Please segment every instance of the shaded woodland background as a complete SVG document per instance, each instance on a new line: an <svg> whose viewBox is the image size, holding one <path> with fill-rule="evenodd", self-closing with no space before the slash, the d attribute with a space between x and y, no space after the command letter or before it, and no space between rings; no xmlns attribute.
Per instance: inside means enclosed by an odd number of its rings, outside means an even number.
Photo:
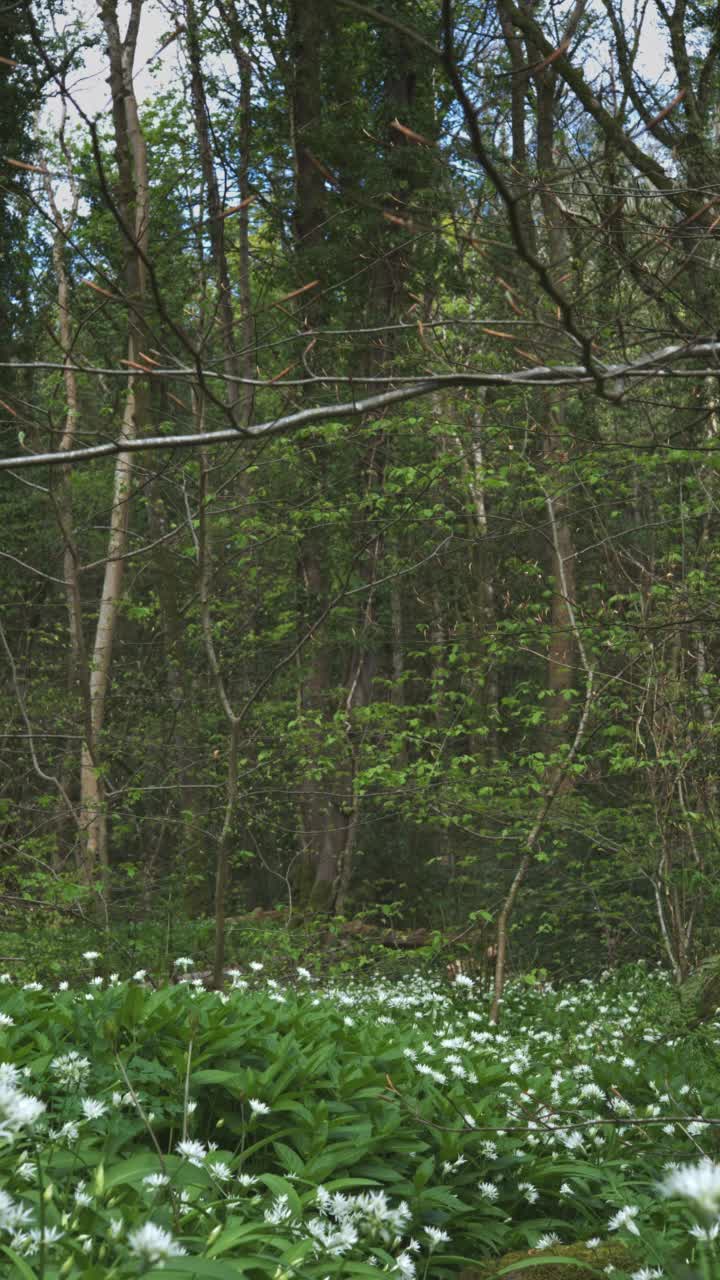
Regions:
<svg viewBox="0 0 720 1280"><path fill-rule="evenodd" d="M712 3L548 3L312 0L174 0L164 8L175 79L138 103L132 74L158 51L143 44L144 0L104 0L83 20L44 0L5 7L1 20L0 597L1 601L0 898L7 929L85 914L104 920L223 917L279 903L297 913L341 913L449 929L473 919L525 961L585 971L637 956L663 959L680 979L715 942L718 901L718 237L720 225L720 30ZM92 119L73 96L91 43L104 49L112 107ZM72 452L115 441L132 447L74 461ZM194 448L167 442L193 433Z"/></svg>

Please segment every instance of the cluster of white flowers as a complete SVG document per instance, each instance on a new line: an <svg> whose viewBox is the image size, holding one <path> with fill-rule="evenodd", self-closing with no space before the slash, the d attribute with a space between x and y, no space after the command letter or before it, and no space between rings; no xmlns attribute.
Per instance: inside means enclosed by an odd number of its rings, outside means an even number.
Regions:
<svg viewBox="0 0 720 1280"><path fill-rule="evenodd" d="M169 1258L186 1255L187 1251L184 1247L174 1241L172 1235L165 1229L151 1222L147 1223L129 1234L128 1241L129 1250L145 1263L154 1264L161 1264Z"/></svg>
<svg viewBox="0 0 720 1280"><path fill-rule="evenodd" d="M0 1190L0 1230L13 1232L26 1226L33 1216L32 1210L25 1206L19 1205L5 1190Z"/></svg>
<svg viewBox="0 0 720 1280"><path fill-rule="evenodd" d="M706 1214L714 1214L720 1212L720 1164L709 1158L705 1158L698 1163L679 1167L671 1171L660 1185L660 1193L666 1197L679 1197L689 1200Z"/></svg>
<svg viewBox="0 0 720 1280"><path fill-rule="evenodd" d="M281 1225L292 1220L294 1216L293 1211L289 1204L289 1198L286 1194L282 1194L276 1197L270 1209L264 1210L264 1220L271 1225Z"/></svg>
<svg viewBox="0 0 720 1280"><path fill-rule="evenodd" d="M561 1243L561 1238L556 1232L549 1232L541 1235L535 1242L535 1249L540 1250L544 1250Z"/></svg>
<svg viewBox="0 0 720 1280"><path fill-rule="evenodd" d="M201 1141L189 1139L183 1139L177 1144L176 1149L177 1154L187 1160L192 1165L201 1168L208 1153L208 1147Z"/></svg>
<svg viewBox="0 0 720 1280"><path fill-rule="evenodd" d="M392 1207L384 1191L374 1191L353 1195L346 1195L339 1192L331 1193L319 1186L316 1195L318 1214L307 1223L307 1230L314 1243L316 1253L342 1257L361 1241L365 1246L377 1243L387 1248L397 1248L412 1221L409 1207L404 1201ZM414 1277L416 1273L411 1254L419 1249L417 1242L411 1239L395 1260L396 1273L402 1277ZM426 1232L430 1252L449 1239L448 1235L440 1228L428 1227ZM276 1217L290 1214L287 1205L276 1201L273 1212ZM266 1213L266 1220L273 1220Z"/></svg>
<svg viewBox="0 0 720 1280"><path fill-rule="evenodd" d="M31 1127L39 1120L45 1110L45 1104L37 1098L22 1091L18 1086L20 1075L18 1068L11 1064L3 1063L0 1067L0 1140L12 1142L21 1130Z"/></svg>
<svg viewBox="0 0 720 1280"><path fill-rule="evenodd" d="M106 1103L101 1100L92 1098L83 1098L80 1103L83 1114L86 1120L92 1121L102 1118L107 1112L108 1108Z"/></svg>
<svg viewBox="0 0 720 1280"><path fill-rule="evenodd" d="M11 1248L22 1256L32 1256L39 1252L41 1246L45 1251L57 1243L64 1237L64 1231L53 1225L43 1228L33 1228L17 1231L11 1238L10 1242Z"/></svg>
<svg viewBox="0 0 720 1280"><path fill-rule="evenodd" d="M670 1093L644 1075L643 1063L625 1053L625 1045L644 1037L643 1004L624 999L618 1007L602 1003L589 985L558 999L550 989L542 993L546 1013L567 1010L571 1018L556 1017L543 1025L533 1019L532 992L517 999L502 1031L488 1024L487 1013L468 978L461 1002L438 983L423 981L304 988L296 997L293 978L285 988L265 977L256 979L265 993L263 1005L302 999L309 1008L326 1006L335 1027L357 1028L358 1043L368 1025L382 1024L384 1041L404 1053L403 1072L428 1101L456 1082L454 1126L459 1145L444 1147L443 1175L457 1177L461 1195L473 1198L500 1221L504 1213L530 1218L541 1193L531 1180L537 1159L557 1160L557 1180L537 1175L545 1203L560 1199L560 1216L572 1214L572 1196L580 1204L582 1182L559 1181L570 1169L569 1152L600 1165L605 1142L609 1158L616 1137L636 1132L624 1119L634 1115L657 1120L652 1132L677 1140L707 1127L700 1115L687 1115L676 1129L677 1098L693 1094L692 1112L702 1112L702 1097L688 1085ZM257 1175L241 1172L217 1153L217 1144L186 1137L174 1146L177 1155L212 1178L212 1196L229 1208L260 1216L281 1235L311 1243L315 1256L339 1259L352 1255L407 1280L424 1272L416 1257L421 1248L432 1255L449 1239L442 1227L431 1225L418 1232L423 1246L409 1236L411 1218L407 1203L392 1204L382 1190L353 1195L319 1189L313 1209L304 1217L293 1194L262 1200ZM73 1091L47 1136L71 1147L113 1108L136 1105L132 1093L89 1097L90 1061L74 1049L53 1057L49 1068L55 1084ZM695 1165L669 1167L660 1189L664 1196L686 1198L703 1219L689 1229L691 1240L712 1245L720 1236L720 1164L706 1158ZM127 1234L128 1226L116 1218L110 1232L145 1267L160 1265L187 1252L165 1227L149 1221ZM0 1138L9 1138L44 1114L43 1102L21 1091L22 1073L15 1067L0 1066ZM9 1231L20 1255L27 1256L63 1238L59 1227L40 1235L30 1211L5 1194L0 1200L0 1228ZM168 1174L158 1171L140 1179L145 1203L158 1218L170 1199L181 1223L198 1209L192 1195L170 1187ZM483 1137L485 1093L473 1089L487 1066L503 1070L496 1089L504 1121L492 1138ZM606 1230L640 1237L640 1209L632 1203L614 1210ZM92 1204L91 1190L82 1182L69 1191L61 1229L78 1224L77 1210ZM232 969L234 993L204 993L201 981L182 998L241 1002L247 983ZM22 1152L14 1175L30 1184L27 1195L38 1197L36 1166ZM272 1115L272 1105L255 1097L245 1097L246 1120ZM561 1242L557 1234L547 1230L536 1239L534 1249L547 1250ZM648 1266L634 1273L631 1280L659 1280L663 1272ZM92 1237L75 1235L75 1247L91 1253ZM175 960L176 971L190 970L195 962L182 955ZM62 1008L87 998L87 990L62 999ZM13 1017L0 1013L0 1029L14 1027ZM262 974L263 964L254 960L246 966L255 975ZM309 983L311 972L298 967L297 978ZM587 1248L598 1248L600 1237L590 1237ZM190 1115L198 1103L190 1098L185 1111ZM524 1026L517 1012L524 1007L528 1013ZM86 952L85 961L99 960L98 953ZM396 1255L392 1265L386 1260L388 1248ZM15 1032L2 1040L14 1044ZM606 985L601 996L612 998ZM142 982L144 969L133 976Z"/></svg>
<svg viewBox="0 0 720 1280"><path fill-rule="evenodd" d="M640 1232L635 1220L639 1212L638 1206L627 1205L616 1212L611 1218L608 1223L608 1230L612 1231L621 1230L625 1230L635 1235L639 1236Z"/></svg>
<svg viewBox="0 0 720 1280"><path fill-rule="evenodd" d="M56 1076L60 1084L70 1087L83 1085L90 1071L90 1061L74 1049L63 1055L53 1058L50 1064L50 1069Z"/></svg>

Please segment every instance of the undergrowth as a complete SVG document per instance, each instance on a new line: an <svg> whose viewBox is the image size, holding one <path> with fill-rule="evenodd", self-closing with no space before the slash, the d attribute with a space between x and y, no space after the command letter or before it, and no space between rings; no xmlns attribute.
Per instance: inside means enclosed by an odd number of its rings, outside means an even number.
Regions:
<svg viewBox="0 0 720 1280"><path fill-rule="evenodd" d="M85 978L75 984L4 981L0 984L0 1251L6 1275L33 1280L101 1280L156 1274L223 1280L346 1277L483 1277L541 1265L649 1279L681 1264L711 1272L720 1203L718 1025L710 1021L695 1035L667 1036L656 1013L668 1001L665 975L639 968L561 989L518 981L509 988L499 1029L489 1024L486 990L462 974L455 986L423 974L353 980L343 975L321 980L304 964L281 980L254 957L232 971L225 992L205 991L200 982L152 987L141 969L127 981L107 971L104 957L90 951L76 961ZM175 958L178 975L195 965L190 955Z"/></svg>

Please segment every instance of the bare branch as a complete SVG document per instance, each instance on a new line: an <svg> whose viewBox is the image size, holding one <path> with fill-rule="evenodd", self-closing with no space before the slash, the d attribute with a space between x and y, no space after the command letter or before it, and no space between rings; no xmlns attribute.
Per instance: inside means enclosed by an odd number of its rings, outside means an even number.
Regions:
<svg viewBox="0 0 720 1280"><path fill-rule="evenodd" d="M521 389L528 386L576 386L601 383L615 384L614 400L620 399L628 382L643 379L682 376L699 380L718 375L718 367L678 371L667 367L677 360L720 355L720 341L677 344L656 350L626 364L604 365L592 372L584 365L541 366L505 373L478 372L432 375L380 394L343 403L315 406L278 417L246 428L225 428L212 432L116 440L72 450L24 455L0 459L0 470L84 462L121 453L199 447L244 439L262 439L290 434L314 423L364 415L452 387L501 387ZM399 382L403 379L338 378L315 378L316 383ZM112 371L127 376L138 376L132 371Z"/></svg>

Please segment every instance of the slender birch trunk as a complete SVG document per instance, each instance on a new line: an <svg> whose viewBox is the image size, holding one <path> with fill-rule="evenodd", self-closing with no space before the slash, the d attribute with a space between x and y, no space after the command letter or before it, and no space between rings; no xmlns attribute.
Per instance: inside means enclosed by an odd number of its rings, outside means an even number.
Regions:
<svg viewBox="0 0 720 1280"><path fill-rule="evenodd" d="M85 883L98 885L103 895L107 895L109 862L107 816L100 754L111 668L112 654L122 593L132 491L133 454L121 451L116 460L103 584L91 656L90 685L90 734L86 734L81 753L81 818L84 829L82 872ZM108 43L116 153L120 178L118 208L131 239L125 246L125 289L129 308L127 358L131 368L139 363L141 321L149 238L149 191L146 146L140 125L133 83L133 67L143 0L131 0L129 21L124 39L120 34L116 0L101 0L99 10ZM129 376L119 439L134 440L140 430L141 402L140 378Z"/></svg>

